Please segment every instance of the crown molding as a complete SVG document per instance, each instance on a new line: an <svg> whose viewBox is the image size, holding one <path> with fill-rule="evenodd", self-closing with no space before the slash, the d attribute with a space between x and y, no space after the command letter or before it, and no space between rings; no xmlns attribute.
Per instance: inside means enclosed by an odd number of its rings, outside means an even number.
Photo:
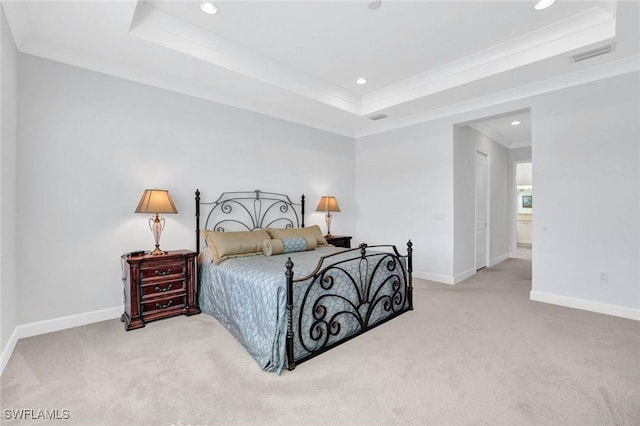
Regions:
<svg viewBox="0 0 640 426"><path fill-rule="evenodd" d="M511 148L513 143L501 134L493 129L482 122L475 122L469 124L469 128L470 127L486 136L490 139L494 141L507 148Z"/></svg>
<svg viewBox="0 0 640 426"><path fill-rule="evenodd" d="M142 1L138 6L129 31L131 35L147 41L199 59L213 65L227 69L277 87L353 114L360 115L360 98L337 86L320 80L300 71L284 65L247 48L218 36L211 32L166 13Z"/></svg>
<svg viewBox="0 0 640 426"><path fill-rule="evenodd" d="M419 75L363 96L362 111L364 115L379 111L435 93L535 62L607 39L615 36L615 17L606 10L596 7L574 16L469 56L426 72Z"/></svg>
<svg viewBox="0 0 640 426"><path fill-rule="evenodd" d="M170 70L158 72L170 60L153 63L133 63L124 55L106 55L98 51L81 51L42 39L30 24L26 2L2 2L18 51L190 96L269 116L351 138L358 138L444 117L465 113L633 71L640 70L640 56L634 56L530 84L396 118L391 113L387 119L375 122L366 119L369 109L377 109L382 105L395 105L408 99L416 99L475 78L496 72L495 64L512 69L518 63L530 63L547 48L564 53L581 43L589 43L615 32L615 21L610 12L602 8L589 9L582 14L541 30L537 40L531 33L451 64L445 65L392 87L387 98L383 90L364 96L362 105L359 97L278 63L271 62L244 48L237 57L228 41L212 38L209 32L174 17L144 3L129 1L123 9L122 20L129 32L122 35L139 39L165 37L174 47L167 47L152 41L147 50L167 49L172 62L183 60L186 66L201 66L201 73L208 70L210 82L202 82ZM166 19L171 21L172 32L162 29ZM237 96L241 87L253 96ZM247 72L236 72L238 66ZM224 78L224 87L217 83Z"/></svg>
<svg viewBox="0 0 640 426"><path fill-rule="evenodd" d="M623 59L559 76L534 83L518 87L462 102L431 110L404 118L377 123L365 129L357 131L355 137L359 138L389 131L459 114L467 113L531 97L620 75L640 71L640 55L635 55Z"/></svg>

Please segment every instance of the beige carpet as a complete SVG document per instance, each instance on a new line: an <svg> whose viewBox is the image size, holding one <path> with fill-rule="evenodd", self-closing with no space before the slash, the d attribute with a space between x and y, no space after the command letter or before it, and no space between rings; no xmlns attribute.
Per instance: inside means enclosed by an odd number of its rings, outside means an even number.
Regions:
<svg viewBox="0 0 640 426"><path fill-rule="evenodd" d="M68 410L69 420L20 422L7 419L3 410L1 424L156 425L596 425L640 425L640 326L638 322L528 301L531 262L512 258L454 287L415 279L415 310L280 376L263 372L222 326L209 316L177 317L148 324L146 328L126 333L118 319L20 340L1 380L3 409L49 409Z"/></svg>

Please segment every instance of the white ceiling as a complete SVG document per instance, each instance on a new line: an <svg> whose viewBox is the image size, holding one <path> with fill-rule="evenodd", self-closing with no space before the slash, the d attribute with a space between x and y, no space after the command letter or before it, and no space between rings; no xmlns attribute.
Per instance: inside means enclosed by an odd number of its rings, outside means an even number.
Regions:
<svg viewBox="0 0 640 426"><path fill-rule="evenodd" d="M367 0L337 1L216 1L220 13L206 16L195 1L3 1L2 5L19 51L257 112L352 137L363 136L459 112L468 111L601 78L640 69L640 3L636 1L593 1L559 0L547 10L535 12L533 0L473 1L419 1L383 0L380 9L370 11ZM614 41L615 52L577 63L570 62L570 55ZM511 128L503 128L493 121L476 126L501 135L506 146L523 146L522 136L510 134ZM368 116L383 113L388 117L374 122ZM361 76L370 81L362 87L354 83Z"/></svg>

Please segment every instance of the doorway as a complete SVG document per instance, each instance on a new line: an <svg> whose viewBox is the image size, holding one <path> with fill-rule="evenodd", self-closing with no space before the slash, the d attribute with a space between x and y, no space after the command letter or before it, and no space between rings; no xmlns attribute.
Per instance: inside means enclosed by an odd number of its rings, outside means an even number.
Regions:
<svg viewBox="0 0 640 426"><path fill-rule="evenodd" d="M531 260L532 247L533 243L532 235L533 223L533 201L534 203L533 190L532 162L517 162L515 165L515 198L516 238L516 246L515 257L522 259Z"/></svg>
<svg viewBox="0 0 640 426"><path fill-rule="evenodd" d="M488 177L488 155L476 150L475 157L475 225L476 256L475 267L476 271L481 269L487 266L487 256L489 252L488 247L489 242L488 235L489 212L488 191L489 186Z"/></svg>

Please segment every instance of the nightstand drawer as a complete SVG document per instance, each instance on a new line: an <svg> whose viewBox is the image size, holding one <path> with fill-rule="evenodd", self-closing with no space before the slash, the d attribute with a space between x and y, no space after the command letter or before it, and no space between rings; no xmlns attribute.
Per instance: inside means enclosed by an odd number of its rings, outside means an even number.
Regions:
<svg viewBox="0 0 640 426"><path fill-rule="evenodd" d="M174 262L158 263L150 265L143 265L140 270L142 281L145 282L154 279L160 278L164 280L170 280L175 277L178 278L184 276L185 268L185 264L184 260L179 262Z"/></svg>
<svg viewBox="0 0 640 426"><path fill-rule="evenodd" d="M183 314L188 316L201 313L197 303L196 269L196 253L188 250L168 251L162 255L141 254L140 252L122 254L124 293L124 312L121 318L127 331L145 327L146 322Z"/></svg>
<svg viewBox="0 0 640 426"><path fill-rule="evenodd" d="M181 295L168 298L156 298L142 303L141 306L143 315L148 315L152 314L156 311L162 311L164 316L166 310L167 311L177 309L182 309L185 305L185 295Z"/></svg>
<svg viewBox="0 0 640 426"><path fill-rule="evenodd" d="M141 285L141 296L143 300L151 297L168 297L177 293L184 294L186 287L184 279L180 278L173 280L168 280L153 282L147 282Z"/></svg>

